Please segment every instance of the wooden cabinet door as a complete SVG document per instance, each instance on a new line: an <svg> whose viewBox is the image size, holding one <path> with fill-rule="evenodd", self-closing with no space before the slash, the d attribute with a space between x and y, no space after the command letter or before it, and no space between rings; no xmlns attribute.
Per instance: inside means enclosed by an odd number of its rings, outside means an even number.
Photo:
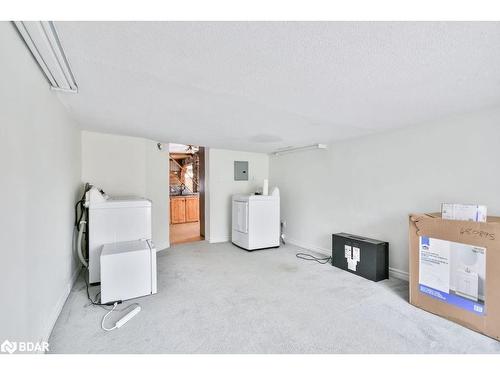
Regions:
<svg viewBox="0 0 500 375"><path fill-rule="evenodd" d="M199 198L197 197L188 197L185 204L186 206L186 222L195 222L199 221Z"/></svg>
<svg viewBox="0 0 500 375"><path fill-rule="evenodd" d="M186 199L184 198L174 198L170 200L170 212L171 222L172 224L185 223L186 221L186 202L185 204Z"/></svg>

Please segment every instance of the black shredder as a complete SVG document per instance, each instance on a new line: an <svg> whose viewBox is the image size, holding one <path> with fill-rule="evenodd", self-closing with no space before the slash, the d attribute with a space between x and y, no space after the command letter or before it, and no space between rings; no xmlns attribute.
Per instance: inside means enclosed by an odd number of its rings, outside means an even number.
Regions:
<svg viewBox="0 0 500 375"><path fill-rule="evenodd" d="M382 241L346 233L338 233L332 235L332 265L341 269L373 281L379 281L389 278L389 243Z"/></svg>

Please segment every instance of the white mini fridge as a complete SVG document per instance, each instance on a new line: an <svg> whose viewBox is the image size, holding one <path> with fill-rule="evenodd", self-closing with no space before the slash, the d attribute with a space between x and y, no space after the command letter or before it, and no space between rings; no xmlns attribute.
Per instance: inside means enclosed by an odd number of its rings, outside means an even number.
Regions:
<svg viewBox="0 0 500 375"><path fill-rule="evenodd" d="M234 195L232 199L232 243L246 250L254 250L268 248L279 247L280 243L280 195Z"/></svg>
<svg viewBox="0 0 500 375"><path fill-rule="evenodd" d="M119 242L103 245L100 257L101 289L101 303L107 303L128 300L134 298L155 294L157 291L157 273L156 250L150 240L137 240L131 241Z"/></svg>

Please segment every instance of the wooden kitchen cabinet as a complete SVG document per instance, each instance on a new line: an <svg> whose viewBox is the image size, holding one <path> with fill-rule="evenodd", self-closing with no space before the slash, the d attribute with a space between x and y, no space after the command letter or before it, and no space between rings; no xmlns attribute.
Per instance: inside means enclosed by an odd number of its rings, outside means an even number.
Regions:
<svg viewBox="0 0 500 375"><path fill-rule="evenodd" d="M187 200L183 197L176 197L170 199L170 215L171 223L174 224L182 223L186 222L186 206L185 201Z"/></svg>
<svg viewBox="0 0 500 375"><path fill-rule="evenodd" d="M186 222L195 222L199 221L199 198L198 196L194 196L192 197L186 197L185 202L185 212Z"/></svg>
<svg viewBox="0 0 500 375"><path fill-rule="evenodd" d="M199 196L187 196L183 197L179 196L175 196L170 198L170 220L171 224L177 224L189 222L195 222L199 221Z"/></svg>

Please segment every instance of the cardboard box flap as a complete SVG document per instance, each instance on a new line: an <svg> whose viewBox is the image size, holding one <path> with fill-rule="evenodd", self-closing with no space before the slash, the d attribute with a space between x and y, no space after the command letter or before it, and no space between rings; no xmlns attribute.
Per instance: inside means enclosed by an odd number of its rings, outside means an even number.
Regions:
<svg viewBox="0 0 500 375"><path fill-rule="evenodd" d="M484 222L461 221L451 220L446 220L433 216L433 214L410 214L410 221L415 225L418 237L424 235L430 237L456 242L485 247L493 246L492 242L500 241L500 218L496 217L487 217L492 221Z"/></svg>
<svg viewBox="0 0 500 375"><path fill-rule="evenodd" d="M442 217L441 213L440 212L436 212L434 213L415 214L411 214L410 217L416 216L417 217L422 216L424 217L437 218L441 219ZM500 223L500 217L494 216L488 216L487 219L486 223ZM463 221L469 223L473 221ZM453 221L461 221L459 220L450 220ZM443 219L441 220L445 220L447 219Z"/></svg>

